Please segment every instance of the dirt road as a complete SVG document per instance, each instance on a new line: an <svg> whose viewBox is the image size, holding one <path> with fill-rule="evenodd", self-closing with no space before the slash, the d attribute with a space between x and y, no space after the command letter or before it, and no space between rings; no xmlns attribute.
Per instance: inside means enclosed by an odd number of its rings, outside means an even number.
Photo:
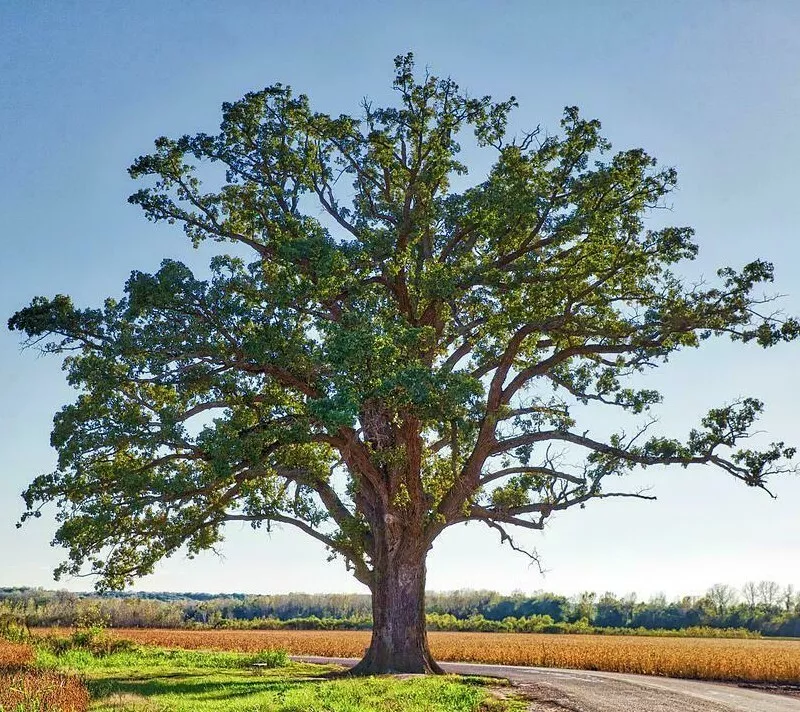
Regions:
<svg viewBox="0 0 800 712"><path fill-rule="evenodd" d="M531 711L536 712L800 712L800 699L791 698L719 683L602 672L489 665L465 663L440 663L447 672L508 678L531 698ZM293 659L321 663L332 663L350 666L356 663L355 659L311 657L302 656Z"/></svg>

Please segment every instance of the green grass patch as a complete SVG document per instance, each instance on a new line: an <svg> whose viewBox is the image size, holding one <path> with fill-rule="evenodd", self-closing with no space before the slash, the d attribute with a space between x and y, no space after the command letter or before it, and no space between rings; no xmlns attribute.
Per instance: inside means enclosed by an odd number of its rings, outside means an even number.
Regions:
<svg viewBox="0 0 800 712"><path fill-rule="evenodd" d="M102 671L121 672L134 669L155 672L167 670L223 670L251 668L256 665L261 667L272 668L286 666L289 662L287 654L283 651L268 650L258 653L240 653L227 651L166 649L142 646L128 650L102 655L98 655L88 650L73 648L60 653L55 653L45 647L37 649L36 663L38 667L66 670L84 675Z"/></svg>
<svg viewBox="0 0 800 712"><path fill-rule="evenodd" d="M97 712L522 712L524 705L513 700L499 700L492 696L484 681L449 676L400 678L388 677L323 679L322 675L334 671L336 667L289 662L284 652L268 651L257 654L195 650L170 650L146 647L100 655L76 648L57 653L43 646L38 650L37 666L76 673L85 679L93 701L90 709Z"/></svg>

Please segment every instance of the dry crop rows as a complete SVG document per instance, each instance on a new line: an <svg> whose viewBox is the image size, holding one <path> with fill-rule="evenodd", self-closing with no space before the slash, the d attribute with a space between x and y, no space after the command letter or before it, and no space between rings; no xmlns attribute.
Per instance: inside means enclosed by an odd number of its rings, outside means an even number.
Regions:
<svg viewBox="0 0 800 712"><path fill-rule="evenodd" d="M50 712L83 712L88 708L89 700L88 691L81 681L74 677L58 673L26 668L34 659L33 650L29 646L6 642L0 639L0 710L46 710Z"/></svg>
<svg viewBox="0 0 800 712"><path fill-rule="evenodd" d="M730 639L671 638L611 636L475 633L430 633L429 637L433 655L440 660L586 669L717 680L796 682L800 679L800 641ZM284 649L294 655L320 655L334 657L360 657L369 642L370 633L358 631L211 631L124 629L111 633L145 644L186 648L209 648L248 651L267 649Z"/></svg>

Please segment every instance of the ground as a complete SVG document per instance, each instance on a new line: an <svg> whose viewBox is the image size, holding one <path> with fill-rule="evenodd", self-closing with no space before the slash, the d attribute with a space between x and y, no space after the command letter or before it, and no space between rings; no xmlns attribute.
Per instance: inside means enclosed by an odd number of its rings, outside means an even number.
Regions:
<svg viewBox="0 0 800 712"><path fill-rule="evenodd" d="M520 712L527 706L513 697L499 698L484 680L456 676L432 677L328 678L336 666L289 662L272 668L256 665L263 655L205 651L171 651L155 648L143 648L99 657L77 649L58 656L40 652L38 663L85 676L93 701L90 709L97 712L314 712Z"/></svg>
<svg viewBox="0 0 800 712"><path fill-rule="evenodd" d="M282 648L356 648L360 638L341 634L313 633L282 639L288 645L277 647L277 636L250 631L140 631L141 635L100 629L39 632L32 638L17 630L18 642L0 641L0 712L254 712L593 712L800 712L800 699L794 696L798 679L800 642L794 641L720 641L684 640L679 646L664 640L624 638L605 640L596 636L549 636L476 636L452 633L438 641L463 659L498 656L516 661L499 666L475 662L441 663L449 675L441 677L397 676L354 678L343 673L357 658L289 658ZM549 656L561 655L559 668L516 663L544 645ZM50 691L48 700L30 704L46 685Z"/></svg>

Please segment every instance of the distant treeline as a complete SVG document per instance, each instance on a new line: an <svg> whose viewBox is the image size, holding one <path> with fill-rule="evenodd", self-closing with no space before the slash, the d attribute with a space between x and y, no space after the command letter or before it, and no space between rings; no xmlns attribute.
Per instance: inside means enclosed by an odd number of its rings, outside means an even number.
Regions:
<svg viewBox="0 0 800 712"><path fill-rule="evenodd" d="M662 596L639 602L635 596L598 595L589 592L573 597L549 593L503 595L488 591L429 592L426 597L429 630L568 633L617 633L732 636L759 635L800 637L800 598L791 586L782 588L771 581L747 584L741 591L725 585L715 585L704 596L668 601ZM75 626L99 624L115 627L214 627L280 629L369 629L371 625L370 596L362 594L287 594L271 595L172 593L120 593L108 595L84 594L28 588L0 588L0 618L13 618L31 626Z"/></svg>

